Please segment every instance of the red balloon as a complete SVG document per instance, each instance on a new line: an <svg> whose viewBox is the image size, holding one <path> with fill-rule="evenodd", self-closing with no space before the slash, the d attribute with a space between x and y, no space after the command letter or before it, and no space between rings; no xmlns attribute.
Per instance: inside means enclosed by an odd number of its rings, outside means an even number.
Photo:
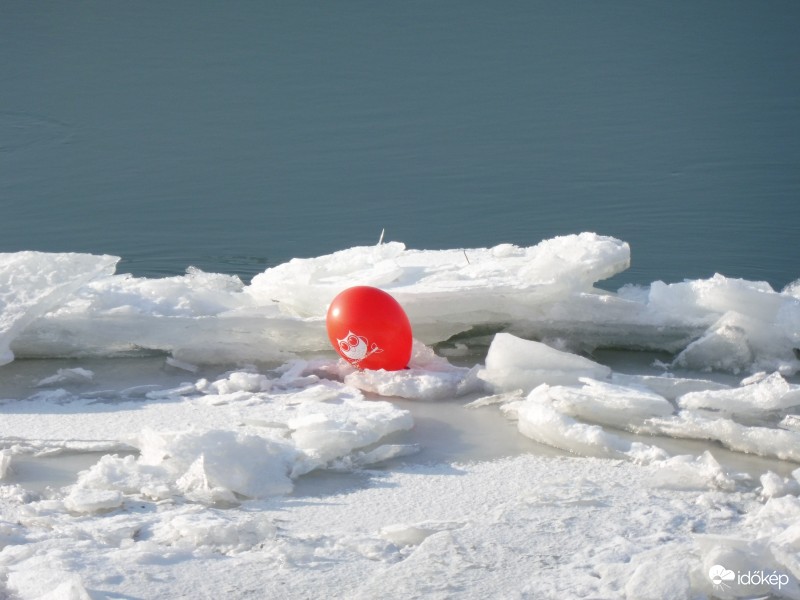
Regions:
<svg viewBox="0 0 800 600"><path fill-rule="evenodd" d="M412 333L410 323L406 314L398 302L389 294L380 289L368 286L357 286L346 289L336 296L329 307L326 318L327 333L331 343L340 356L359 369L403 370L410 360L412 345Z"/></svg>

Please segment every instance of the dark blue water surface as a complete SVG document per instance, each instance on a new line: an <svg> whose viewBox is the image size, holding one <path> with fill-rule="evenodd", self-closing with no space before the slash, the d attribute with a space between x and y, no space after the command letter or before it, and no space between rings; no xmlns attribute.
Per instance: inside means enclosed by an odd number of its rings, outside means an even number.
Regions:
<svg viewBox="0 0 800 600"><path fill-rule="evenodd" d="M706 277L716 273L769 282L778 289L800 276L800 8L797 1L618 2L474 2L470 1L338 2L133 2L123 1L35 2L9 0L0 9L0 252L29 249L119 254L123 270L146 275L181 273L189 265L248 276L293 257L318 255L351 246L376 243L381 232L414 248L476 247L508 242L529 246L546 237L587 230L618 237L632 244L633 267L617 283Z"/></svg>

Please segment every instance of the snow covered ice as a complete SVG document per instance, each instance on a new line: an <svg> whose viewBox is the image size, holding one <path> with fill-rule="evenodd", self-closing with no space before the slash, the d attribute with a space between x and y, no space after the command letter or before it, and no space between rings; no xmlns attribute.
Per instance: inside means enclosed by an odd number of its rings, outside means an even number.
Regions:
<svg viewBox="0 0 800 600"><path fill-rule="evenodd" d="M0 256L0 493L0 595L18 599L343 597L348 598L675 598L800 597L800 383L800 300L797 283L777 292L766 284L723 277L604 290L597 284L629 266L631 249L621 240L585 233L556 238L525 248L504 244L489 249L409 250L395 242L287 262L256 276L248 286L234 276L189 269L184 276L149 279L114 273L117 257L23 252ZM359 371L335 357L325 334L324 313L333 296L350 285L375 285L393 294L409 314L416 338L410 367L402 372ZM719 564L733 573L773 572L778 579L720 587L708 573ZM653 357L650 364L602 359L623 350Z"/></svg>

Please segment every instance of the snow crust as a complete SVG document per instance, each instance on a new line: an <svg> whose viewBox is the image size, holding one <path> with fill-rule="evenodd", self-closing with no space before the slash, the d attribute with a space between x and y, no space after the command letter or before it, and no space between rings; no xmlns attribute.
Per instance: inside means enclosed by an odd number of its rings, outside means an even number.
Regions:
<svg viewBox="0 0 800 600"><path fill-rule="evenodd" d="M756 492L730 492L709 484L716 468L703 463L676 487L662 485L658 477L667 467L646 467L605 459L556 459L525 455L491 462L417 467L365 473L375 484L321 497L282 497L249 502L240 509L203 508L195 504L130 501L118 509L93 516L63 514L51 501L37 500L21 505L5 497L4 508L15 520L1 526L6 545L0 554L8 591L21 598L163 597L197 597L198 589L212 597L314 597L322 590L349 598L467 597L608 598L739 598L770 595L781 598L798 598L796 525L800 516L800 499L792 494L760 500ZM707 575L716 563L738 571L761 570L788 577L781 587L736 586L720 594Z"/></svg>

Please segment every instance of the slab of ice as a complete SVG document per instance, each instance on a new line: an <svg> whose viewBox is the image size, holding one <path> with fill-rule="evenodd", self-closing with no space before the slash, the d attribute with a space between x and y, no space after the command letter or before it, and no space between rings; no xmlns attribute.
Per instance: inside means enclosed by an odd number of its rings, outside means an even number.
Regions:
<svg viewBox="0 0 800 600"><path fill-rule="evenodd" d="M526 395L522 389L481 397L464 405L464 408L468 408L470 409L496 405L500 405L501 406L513 402L517 402L523 400Z"/></svg>
<svg viewBox="0 0 800 600"><path fill-rule="evenodd" d="M611 382L618 385L629 387L639 387L650 390L667 399L674 401L679 397L692 392L698 392L729 389L730 386L722 383L705 379L698 379L669 376L637 375L625 374L614 372L611 377Z"/></svg>
<svg viewBox="0 0 800 600"><path fill-rule="evenodd" d="M123 496L121 492L116 490L92 490L76 486L64 500L64 505L69 511L79 513L91 513L112 510L121 506L123 501Z"/></svg>
<svg viewBox="0 0 800 600"><path fill-rule="evenodd" d="M244 286L236 276L206 273L189 267L187 275L155 279L135 278L128 275L117 275L97 280L81 288L73 300L64 304L35 322L14 345L15 352L23 356L90 356L125 355L149 351L170 352L180 364L203 363L229 364L238 362L284 360L295 352L321 350L325 339L324 329L319 329L319 318L308 328L303 319L285 315L277 305L254 307L242 291Z"/></svg>
<svg viewBox="0 0 800 600"><path fill-rule="evenodd" d="M10 362L14 356L10 348L11 343L37 318L58 305L66 303L74 292L93 279L113 273L119 258L105 255L101 256L70 253L55 254L27 251L14 253L0 253L0 365Z"/></svg>
<svg viewBox="0 0 800 600"><path fill-rule="evenodd" d="M609 368L577 355L561 351L539 342L519 338L507 333L499 333L494 338L488 352L484 368L477 375L497 393L519 389L530 391L544 383L552 385L578 383L582 377L604 379L610 376L611 372Z"/></svg>
<svg viewBox="0 0 800 600"><path fill-rule="evenodd" d="M538 442L584 456L595 456L611 458L622 458L644 463L667 458L668 454L659 448L641 443L628 441L605 430L600 426L581 423L557 410L550 395L550 386L542 384L531 392L524 401L507 405L503 409L517 417L519 432Z"/></svg>
<svg viewBox="0 0 800 600"><path fill-rule="evenodd" d="M663 419L653 419L643 429L656 434L681 438L719 441L724 446L735 451L800 462L800 432L765 427L744 425L732 420L701 411L682 410L675 416Z"/></svg>
<svg viewBox="0 0 800 600"><path fill-rule="evenodd" d="M665 460L655 462L648 467L652 474L652 485L663 488L682 490L704 489L708 488L732 491L736 488L736 481L727 474L710 452L706 451L698 457L686 455L675 456Z"/></svg>
<svg viewBox="0 0 800 600"><path fill-rule="evenodd" d="M781 421L778 426L784 429L800 432L800 416L796 415L786 415Z"/></svg>
<svg viewBox="0 0 800 600"><path fill-rule="evenodd" d="M293 487L289 475L294 462L299 458L297 449L285 441L262 435L248 434L228 430L217 429L204 431L184 431L175 434L147 431L141 433L138 443L142 454L136 466L147 472L156 472L159 468L164 472L163 483L174 483L177 489L186 497L200 502L213 503L219 499L235 501L235 495L255 498L290 492ZM85 478L77 483L79 487L87 482Z"/></svg>
<svg viewBox="0 0 800 600"><path fill-rule="evenodd" d="M681 312L691 319L708 323L709 327L702 337L691 344L677 356L676 364L692 368L709 368L738 372L745 369L763 369L794 373L798 368L798 362L792 351L800 342L800 300L788 293L777 293L767 283L728 278L718 274L714 278L668 285L657 282L651 285L650 306L663 314Z"/></svg>
<svg viewBox="0 0 800 600"><path fill-rule="evenodd" d="M0 482L5 478L12 461L12 454L10 450L6 449L2 449L0 452Z"/></svg>
<svg viewBox="0 0 800 600"><path fill-rule="evenodd" d="M760 476L761 490L761 495L766 498L775 498L785 496L791 494L796 495L800 494L800 482L796 479L783 477L771 471Z"/></svg>
<svg viewBox="0 0 800 600"><path fill-rule="evenodd" d="M38 387L43 387L59 385L78 384L91 382L94 376L93 372L87 369L78 368L60 369L53 375L42 379L35 385Z"/></svg>
<svg viewBox="0 0 800 600"><path fill-rule="evenodd" d="M709 323L714 320L713 314L720 315L731 311L751 316L760 320L772 319L785 302L785 297L776 293L766 282L755 282L725 277L716 273L712 278L704 280L686 281L680 283L668 284L661 282L655 282L650 286L649 302L652 307L665 314L671 313L675 314L682 313L683 317Z"/></svg>
<svg viewBox="0 0 800 600"><path fill-rule="evenodd" d="M401 304L409 315L416 338L429 344L445 340L454 335L485 327L498 328L533 323L553 320L546 314L554 304L574 295L592 290L592 284L626 268L629 263L629 248L624 242L590 233L544 240L535 246L523 248L505 244L492 248L429 251L407 250L402 244L392 243L371 247L352 248L326 256L310 259L296 259L255 277L246 291L259 306L277 302L286 313L310 319L324 314L328 304L339 291L353 285L373 285L389 291Z"/></svg>
<svg viewBox="0 0 800 600"><path fill-rule="evenodd" d="M688 409L708 409L717 411L724 415L746 417L766 417L770 412L783 410L800 405L800 386L789 385L781 375L776 372L757 382L733 389L689 392L678 399L679 406Z"/></svg>
<svg viewBox="0 0 800 600"><path fill-rule="evenodd" d="M291 432L291 437L297 448L304 452L303 459L293 467L292 475L300 475L325 465L330 461L345 455L355 449L367 447L394 432L410 429L414 423L408 412L397 408L389 403L380 401L368 401L353 390L351 397L345 397L333 402L320 402L317 406L304 402L296 407L296 416L286 422Z"/></svg>
<svg viewBox="0 0 800 600"><path fill-rule="evenodd" d="M332 298L344 288L354 285L372 285L391 292L406 309L413 322L429 322L427 317L441 315L440 302L457 294L458 304L449 306L450 311L458 315L470 312L496 313L506 294L530 294L541 299L550 299L577 290L589 290L595 282L609 277L627 268L630 262L630 249L625 242L591 233L552 238L529 248L504 244L488 249L461 249L434 251L407 250L403 244L394 242L371 247L352 248L319 258L295 259L255 277L247 291L258 301L277 301L305 317L323 314ZM486 294L490 288L495 294Z"/></svg>
<svg viewBox="0 0 800 600"><path fill-rule="evenodd" d="M564 414L584 420L621 429L633 429L653 418L671 416L675 411L673 405L662 396L641 388L619 386L590 379L581 378L581 387L573 386L550 386L547 390L547 395L554 408Z"/></svg>

